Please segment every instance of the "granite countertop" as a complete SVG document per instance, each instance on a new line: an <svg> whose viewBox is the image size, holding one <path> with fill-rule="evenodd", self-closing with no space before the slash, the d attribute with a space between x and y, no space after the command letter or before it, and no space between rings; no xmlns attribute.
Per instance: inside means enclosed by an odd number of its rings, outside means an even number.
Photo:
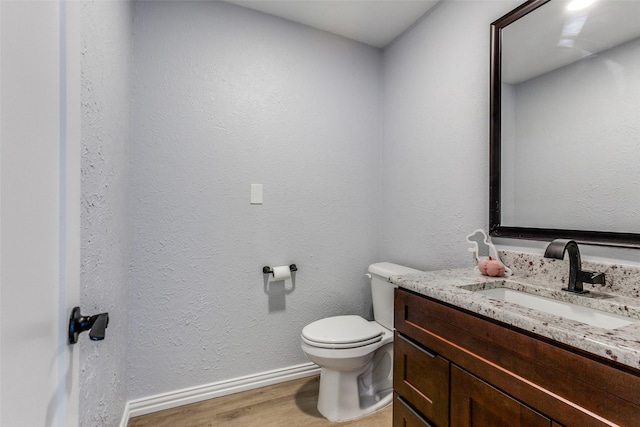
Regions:
<svg viewBox="0 0 640 427"><path fill-rule="evenodd" d="M510 266L515 273L509 277L483 277L476 268L468 268L425 272L391 277L390 281L400 287L542 336L640 370L640 298L635 297L640 283L640 275L630 274L629 269L599 265L601 271L608 271L607 284L600 287L592 287L589 296L577 295L562 291L566 277L554 277L554 272L563 271L566 262L546 259L542 261L536 259L523 261L527 268L514 268L517 263L512 260ZM613 329L601 328L496 299L472 291L487 289L503 287L577 304L636 319L639 321ZM546 274L537 275L530 268L543 265ZM503 261L517 255L500 253ZM624 286L625 291L615 288ZM635 267L630 271L635 274ZM618 285L611 285L614 280Z"/></svg>

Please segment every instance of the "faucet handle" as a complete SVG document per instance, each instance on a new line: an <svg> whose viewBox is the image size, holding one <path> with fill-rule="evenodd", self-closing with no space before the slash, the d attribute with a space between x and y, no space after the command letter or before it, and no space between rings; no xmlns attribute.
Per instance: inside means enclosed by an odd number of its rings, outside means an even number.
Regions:
<svg viewBox="0 0 640 427"><path fill-rule="evenodd" d="M600 284L604 285L606 277L605 273L600 272L584 271L578 271L578 280L584 282L592 284Z"/></svg>

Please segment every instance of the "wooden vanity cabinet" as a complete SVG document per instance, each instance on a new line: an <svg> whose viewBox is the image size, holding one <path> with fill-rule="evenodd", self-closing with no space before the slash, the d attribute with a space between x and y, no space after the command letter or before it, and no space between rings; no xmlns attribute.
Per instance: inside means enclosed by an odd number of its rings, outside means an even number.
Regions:
<svg viewBox="0 0 640 427"><path fill-rule="evenodd" d="M578 350L403 289L397 289L395 296L394 387L394 426L475 427L538 427L640 426L640 371Z"/></svg>

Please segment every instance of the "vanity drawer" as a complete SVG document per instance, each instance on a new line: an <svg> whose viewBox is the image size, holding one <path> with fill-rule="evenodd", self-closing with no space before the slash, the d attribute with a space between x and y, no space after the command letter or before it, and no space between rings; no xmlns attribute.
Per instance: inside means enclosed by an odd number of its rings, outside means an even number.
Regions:
<svg viewBox="0 0 640 427"><path fill-rule="evenodd" d="M450 365L449 361L427 349L413 342L400 334L396 333L394 340L394 370L393 374L394 390L404 398L407 402L427 419L437 426L449 426L449 375Z"/></svg>
<svg viewBox="0 0 640 427"><path fill-rule="evenodd" d="M396 393L394 393L393 412L393 426L412 427L434 427L409 405Z"/></svg>

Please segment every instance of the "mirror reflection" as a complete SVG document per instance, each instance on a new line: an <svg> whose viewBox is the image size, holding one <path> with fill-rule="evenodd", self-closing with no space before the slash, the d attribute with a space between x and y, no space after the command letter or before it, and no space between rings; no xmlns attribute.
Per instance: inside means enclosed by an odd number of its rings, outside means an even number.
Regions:
<svg viewBox="0 0 640 427"><path fill-rule="evenodd" d="M500 225L504 227L519 227L625 233L640 233L640 25L640 1L595 1L585 7L576 7L575 2L552 0L502 28L501 97L501 134Z"/></svg>

